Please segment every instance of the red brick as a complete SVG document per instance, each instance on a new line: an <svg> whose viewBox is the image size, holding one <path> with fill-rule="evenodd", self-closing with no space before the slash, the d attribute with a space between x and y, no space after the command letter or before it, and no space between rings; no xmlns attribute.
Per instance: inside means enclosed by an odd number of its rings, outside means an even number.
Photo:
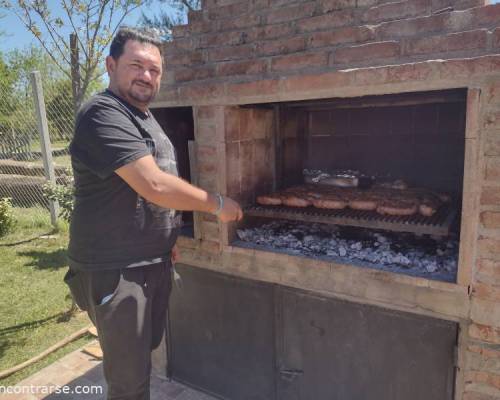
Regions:
<svg viewBox="0 0 500 400"><path fill-rule="evenodd" d="M297 21L297 25L298 29L302 32L308 32L326 29L330 29L343 26L350 25L354 22L355 16L354 12L351 10L344 10L342 11L337 11Z"/></svg>
<svg viewBox="0 0 500 400"><path fill-rule="evenodd" d="M201 241L201 245L200 246L202 250L207 252L210 253L217 254L221 252L222 250L221 244L217 241L205 239ZM218 238L213 238L216 239Z"/></svg>
<svg viewBox="0 0 500 400"><path fill-rule="evenodd" d="M180 82L199 80L207 79L215 76L215 66L204 66L202 67L196 67L184 68L174 71L175 81Z"/></svg>
<svg viewBox="0 0 500 400"><path fill-rule="evenodd" d="M248 12L248 2L245 1L241 2L217 7L208 11L208 15L209 19L229 18L233 18L245 13Z"/></svg>
<svg viewBox="0 0 500 400"><path fill-rule="evenodd" d="M172 40L172 41L165 44L164 47L165 50L167 55L175 54L179 54L181 52L188 52L193 50L193 43L192 39L188 38L180 38Z"/></svg>
<svg viewBox="0 0 500 400"><path fill-rule="evenodd" d="M179 86L179 99L182 101L200 101L200 99L211 99L218 98L222 97L224 93L224 89L223 85L219 84L206 84L202 85L198 84L191 84L189 85L185 85Z"/></svg>
<svg viewBox="0 0 500 400"><path fill-rule="evenodd" d="M430 9L431 7L430 0L413 0L409 1L392 2L373 7L364 12L361 18L363 22L376 22L393 20L419 16L425 16L430 14Z"/></svg>
<svg viewBox="0 0 500 400"><path fill-rule="evenodd" d="M500 229L500 212L488 211L483 211L480 216L481 222L485 228L492 229Z"/></svg>
<svg viewBox="0 0 500 400"><path fill-rule="evenodd" d="M202 240L216 240L219 238L220 234L219 224L216 222L206 221L202 221L201 224L201 234Z"/></svg>
<svg viewBox="0 0 500 400"><path fill-rule="evenodd" d="M241 2L243 0L203 0L205 3L203 8L210 9L208 8L220 7L229 5Z"/></svg>
<svg viewBox="0 0 500 400"><path fill-rule="evenodd" d="M235 32L230 34L224 33L219 33L203 35L200 38L200 42L199 44L201 48L213 47L224 46L233 46L237 45L244 44L244 36L243 32Z"/></svg>
<svg viewBox="0 0 500 400"><path fill-rule="evenodd" d="M284 56L273 58L271 66L272 71L296 70L310 67L314 68L325 67L328 61L328 53L302 53L301 54Z"/></svg>
<svg viewBox="0 0 500 400"><path fill-rule="evenodd" d="M183 25L177 25L172 27L172 36L174 39L179 38L181 38L187 36L189 33L189 25L185 24Z"/></svg>
<svg viewBox="0 0 500 400"><path fill-rule="evenodd" d="M490 257L495 260L500 259L500 240L492 238L486 237L480 237L478 241L478 248L480 256Z"/></svg>
<svg viewBox="0 0 500 400"><path fill-rule="evenodd" d="M267 62L264 60L260 60L256 60L240 61L233 62L221 63L217 65L217 76L228 76L250 74L260 74L266 72Z"/></svg>
<svg viewBox="0 0 500 400"><path fill-rule="evenodd" d="M217 150L215 147L206 145L197 145L196 148L196 152L197 162L202 164L209 163L213 163L216 161L217 157Z"/></svg>
<svg viewBox="0 0 500 400"><path fill-rule="evenodd" d="M487 42L487 30L476 30L474 31L464 32L453 34L449 34L444 36L440 35L410 40L406 43L405 53L409 55L425 54L440 53L463 50L469 50L486 48Z"/></svg>
<svg viewBox="0 0 500 400"><path fill-rule="evenodd" d="M328 73L309 75L300 75L288 77L283 80L283 87L286 92L307 91L321 90L330 87L344 87L350 85L354 75L353 73L335 72L330 72Z"/></svg>
<svg viewBox="0 0 500 400"><path fill-rule="evenodd" d="M181 66L179 65L187 66L196 65L202 63L204 59L202 51L195 51L193 52L189 52L180 54L170 57L165 57L166 64L167 68L171 66Z"/></svg>
<svg viewBox="0 0 500 400"><path fill-rule="evenodd" d="M239 29L243 28L247 28L259 25L261 21L261 16L256 14L249 14L247 15L241 16L237 18L232 19L232 18L228 19L220 20L217 26L217 30L221 31Z"/></svg>
<svg viewBox="0 0 500 400"><path fill-rule="evenodd" d="M249 0L249 7L250 11L260 11L264 9L269 7L269 0Z"/></svg>
<svg viewBox="0 0 500 400"><path fill-rule="evenodd" d="M485 92L486 92L486 99L488 103L493 104L500 104L500 82L492 82L488 87Z"/></svg>
<svg viewBox="0 0 500 400"><path fill-rule="evenodd" d="M212 173L201 173L201 171L198 175L198 186L207 191L213 192L214 191L218 191L218 187L217 183L216 174Z"/></svg>
<svg viewBox="0 0 500 400"><path fill-rule="evenodd" d="M201 215L201 219L202 221L217 222L218 220L218 218L214 215L206 213L202 213Z"/></svg>
<svg viewBox="0 0 500 400"><path fill-rule="evenodd" d="M315 2L308 2L308 3L279 8L275 10L266 13L266 24L272 24L295 20L312 16L316 6Z"/></svg>
<svg viewBox="0 0 500 400"><path fill-rule="evenodd" d="M496 76L500 68L500 55L493 54L495 55L491 55L479 57L471 61L473 66L474 74L479 75L491 74Z"/></svg>
<svg viewBox="0 0 500 400"><path fill-rule="evenodd" d="M374 30L365 26L361 26L359 27L351 27L341 28L331 31L327 31L312 33L309 37L308 43L310 47L315 48L319 47L332 46L336 45L369 41L374 39Z"/></svg>
<svg viewBox="0 0 500 400"><path fill-rule="evenodd" d="M253 28L247 31L243 32L248 41L262 40L279 38L280 37L289 36L295 32L295 27L288 23L282 23L284 24L266 25L267 26Z"/></svg>
<svg viewBox="0 0 500 400"><path fill-rule="evenodd" d="M357 6L356 1L357 0L319 0L319 2L320 8L322 13L327 13L333 11L340 10L348 8L353 8Z"/></svg>
<svg viewBox="0 0 500 400"><path fill-rule="evenodd" d="M481 204L484 205L500 205L500 187L490 186L486 186L482 188L481 197Z"/></svg>
<svg viewBox="0 0 500 400"><path fill-rule="evenodd" d="M485 152L485 156L500 156L500 131L491 131L487 133Z"/></svg>
<svg viewBox="0 0 500 400"><path fill-rule="evenodd" d="M500 4L491 4L483 7L479 7L472 9L468 11L471 15L472 19L471 23L475 26L498 26L500 19Z"/></svg>
<svg viewBox="0 0 500 400"><path fill-rule="evenodd" d="M451 10L462 10L466 9L485 5L485 0L432 0L432 10L431 8L432 13L438 12L448 8Z"/></svg>
<svg viewBox="0 0 500 400"><path fill-rule="evenodd" d="M277 8L275 7L287 6L291 4L289 3L307 3L311 1L312 0L270 0L269 2L269 6Z"/></svg>
<svg viewBox="0 0 500 400"><path fill-rule="evenodd" d="M430 79L435 79L439 72L436 71L429 62L421 62L423 63L410 64L406 64L394 66L387 67L387 82L403 82L420 81Z"/></svg>
<svg viewBox="0 0 500 400"><path fill-rule="evenodd" d="M500 157L487 157L486 160L486 173L485 178L488 180L497 181L500 177Z"/></svg>
<svg viewBox="0 0 500 400"><path fill-rule="evenodd" d="M206 13L202 10L189 10L188 13L188 23L197 22L201 21L206 17Z"/></svg>
<svg viewBox="0 0 500 400"><path fill-rule="evenodd" d="M499 286L500 284L500 262L498 261L487 259L480 259L478 263L476 274L476 278L479 282L486 283Z"/></svg>
<svg viewBox="0 0 500 400"><path fill-rule="evenodd" d="M500 328L493 327L479 324L470 324L468 333L471 338L480 340L489 343L500 344Z"/></svg>
<svg viewBox="0 0 500 400"><path fill-rule="evenodd" d="M382 84L388 82L389 73L389 69L386 67L374 67L370 68L366 68L355 70L355 84L359 86L377 84Z"/></svg>
<svg viewBox="0 0 500 400"><path fill-rule="evenodd" d="M279 80L261 80L254 82L249 82L229 85L227 89L228 95L237 97L242 96L269 95L276 94L279 89Z"/></svg>
<svg viewBox="0 0 500 400"><path fill-rule="evenodd" d="M440 77L444 79L449 79L451 76L456 77L471 77L474 73L474 64L471 60L463 59L458 59L454 60L448 60L444 61L439 64Z"/></svg>
<svg viewBox="0 0 500 400"><path fill-rule="evenodd" d="M376 34L382 39L396 38L403 37L421 35L422 33L429 34L435 32L441 32L445 31L445 24L446 18L444 14L440 14L434 16L414 18L415 19L407 19L396 21L388 22L380 24L376 30Z"/></svg>
<svg viewBox="0 0 500 400"><path fill-rule="evenodd" d="M213 121L215 117L216 109L212 106L198 106L200 107L196 107L196 112L197 118L198 120Z"/></svg>
<svg viewBox="0 0 500 400"><path fill-rule="evenodd" d="M493 48L500 48L500 28L497 28L493 31L492 36L492 44Z"/></svg>
<svg viewBox="0 0 500 400"><path fill-rule="evenodd" d="M227 61L248 58L252 57L254 50L254 45L243 45L241 46L231 46L212 49L209 54L209 61Z"/></svg>
<svg viewBox="0 0 500 400"><path fill-rule="evenodd" d="M162 82L161 90L159 92L155 99L155 101L160 102L177 102L179 94L177 85L173 86Z"/></svg>
<svg viewBox="0 0 500 400"><path fill-rule="evenodd" d="M380 42L342 48L335 50L333 57L333 62L337 64L345 64L363 61L369 61L394 57L400 54L400 46L399 42L393 41L389 41L387 42Z"/></svg>
<svg viewBox="0 0 500 400"><path fill-rule="evenodd" d="M464 375L465 383L481 383L495 388L500 390L500 375L496 374L479 371L466 371Z"/></svg>
<svg viewBox="0 0 500 400"><path fill-rule="evenodd" d="M500 301L500 288L496 288L487 283L483 283L475 282L472 287L472 292L473 296L479 298L494 301Z"/></svg>
<svg viewBox="0 0 500 400"><path fill-rule="evenodd" d="M305 50L306 46L306 42L305 37L292 37L294 38L289 38L273 40L269 41L264 41L257 44L257 50L258 54L264 56L285 54L292 53Z"/></svg>
<svg viewBox="0 0 500 400"><path fill-rule="evenodd" d="M375 5L379 3L379 0L357 0L357 7L361 8L363 7L367 7Z"/></svg>
<svg viewBox="0 0 500 400"><path fill-rule="evenodd" d="M500 109L499 111L493 110L491 110L484 116L483 121L483 125L485 128L492 129L496 129L500 128Z"/></svg>
<svg viewBox="0 0 500 400"><path fill-rule="evenodd" d="M500 351L498 350L493 350L483 345L477 345L473 344L475 345L468 345L467 347L467 351L481 355L484 360L492 359L496 360L500 360Z"/></svg>
<svg viewBox="0 0 500 400"><path fill-rule="evenodd" d="M194 35L204 33L208 33L216 30L216 23L213 21L204 20L202 21L196 21L189 24L189 31L191 35Z"/></svg>
<svg viewBox="0 0 500 400"><path fill-rule="evenodd" d="M482 393L472 392L465 392L463 395L462 399L465 400L498 400L498 397L494 396L490 396Z"/></svg>
<svg viewBox="0 0 500 400"><path fill-rule="evenodd" d="M199 162L198 161L197 169L198 173L203 174L216 174L217 172L217 164L216 160L209 160L211 161Z"/></svg>

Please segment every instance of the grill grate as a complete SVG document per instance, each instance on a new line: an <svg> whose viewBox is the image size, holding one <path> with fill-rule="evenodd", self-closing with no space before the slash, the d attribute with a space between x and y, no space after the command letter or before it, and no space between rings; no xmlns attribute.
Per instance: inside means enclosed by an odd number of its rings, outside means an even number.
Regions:
<svg viewBox="0 0 500 400"><path fill-rule="evenodd" d="M307 222L312 222L359 227L422 234L429 234L443 236L449 235L451 227L456 217L457 209L452 205L444 205L431 217L426 217L418 214L411 216L392 216L382 215L374 211L361 211L349 209L337 210L318 209L313 207L300 208L281 206L270 206L254 205L245 209L245 216L261 217L277 219L284 219Z"/></svg>

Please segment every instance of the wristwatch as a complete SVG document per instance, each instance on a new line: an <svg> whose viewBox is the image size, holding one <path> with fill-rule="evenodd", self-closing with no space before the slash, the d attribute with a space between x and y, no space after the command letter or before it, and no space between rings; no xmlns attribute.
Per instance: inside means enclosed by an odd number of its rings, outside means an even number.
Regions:
<svg viewBox="0 0 500 400"><path fill-rule="evenodd" d="M218 207L217 208L214 212L214 215L219 216L224 206L224 200L223 196L219 193L215 193L218 203Z"/></svg>

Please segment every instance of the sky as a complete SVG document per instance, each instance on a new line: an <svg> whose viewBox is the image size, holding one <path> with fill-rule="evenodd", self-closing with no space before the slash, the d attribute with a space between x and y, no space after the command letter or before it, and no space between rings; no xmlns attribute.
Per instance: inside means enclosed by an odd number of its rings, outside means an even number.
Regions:
<svg viewBox="0 0 500 400"><path fill-rule="evenodd" d="M0 14L5 16L0 19L0 31L7 33L0 41L0 52L7 52L15 48L22 49L27 47L32 43L37 43L30 32L23 26L18 17L11 13L3 10ZM144 10L146 14L151 15L159 7L165 7L154 0L152 6L148 7L144 6L134 11L125 19L124 24L135 26L141 15L141 11ZM51 10L60 8L60 0L48 0L48 3Z"/></svg>

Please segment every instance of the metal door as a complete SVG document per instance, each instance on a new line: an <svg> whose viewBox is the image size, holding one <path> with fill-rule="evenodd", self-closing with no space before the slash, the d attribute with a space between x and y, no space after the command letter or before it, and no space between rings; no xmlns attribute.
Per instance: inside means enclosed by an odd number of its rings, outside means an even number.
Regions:
<svg viewBox="0 0 500 400"><path fill-rule="evenodd" d="M169 368L174 379L184 382L226 399L235 400L269 400L275 398L274 308L273 286L183 265L176 265L183 282L181 290L174 288L170 304L170 325Z"/></svg>
<svg viewBox="0 0 500 400"><path fill-rule="evenodd" d="M278 318L277 331L278 396L279 400L423 400L451 400L453 396L454 372L454 352L457 336L457 324L450 322L343 301L322 298L294 290L280 289L277 298Z"/></svg>

